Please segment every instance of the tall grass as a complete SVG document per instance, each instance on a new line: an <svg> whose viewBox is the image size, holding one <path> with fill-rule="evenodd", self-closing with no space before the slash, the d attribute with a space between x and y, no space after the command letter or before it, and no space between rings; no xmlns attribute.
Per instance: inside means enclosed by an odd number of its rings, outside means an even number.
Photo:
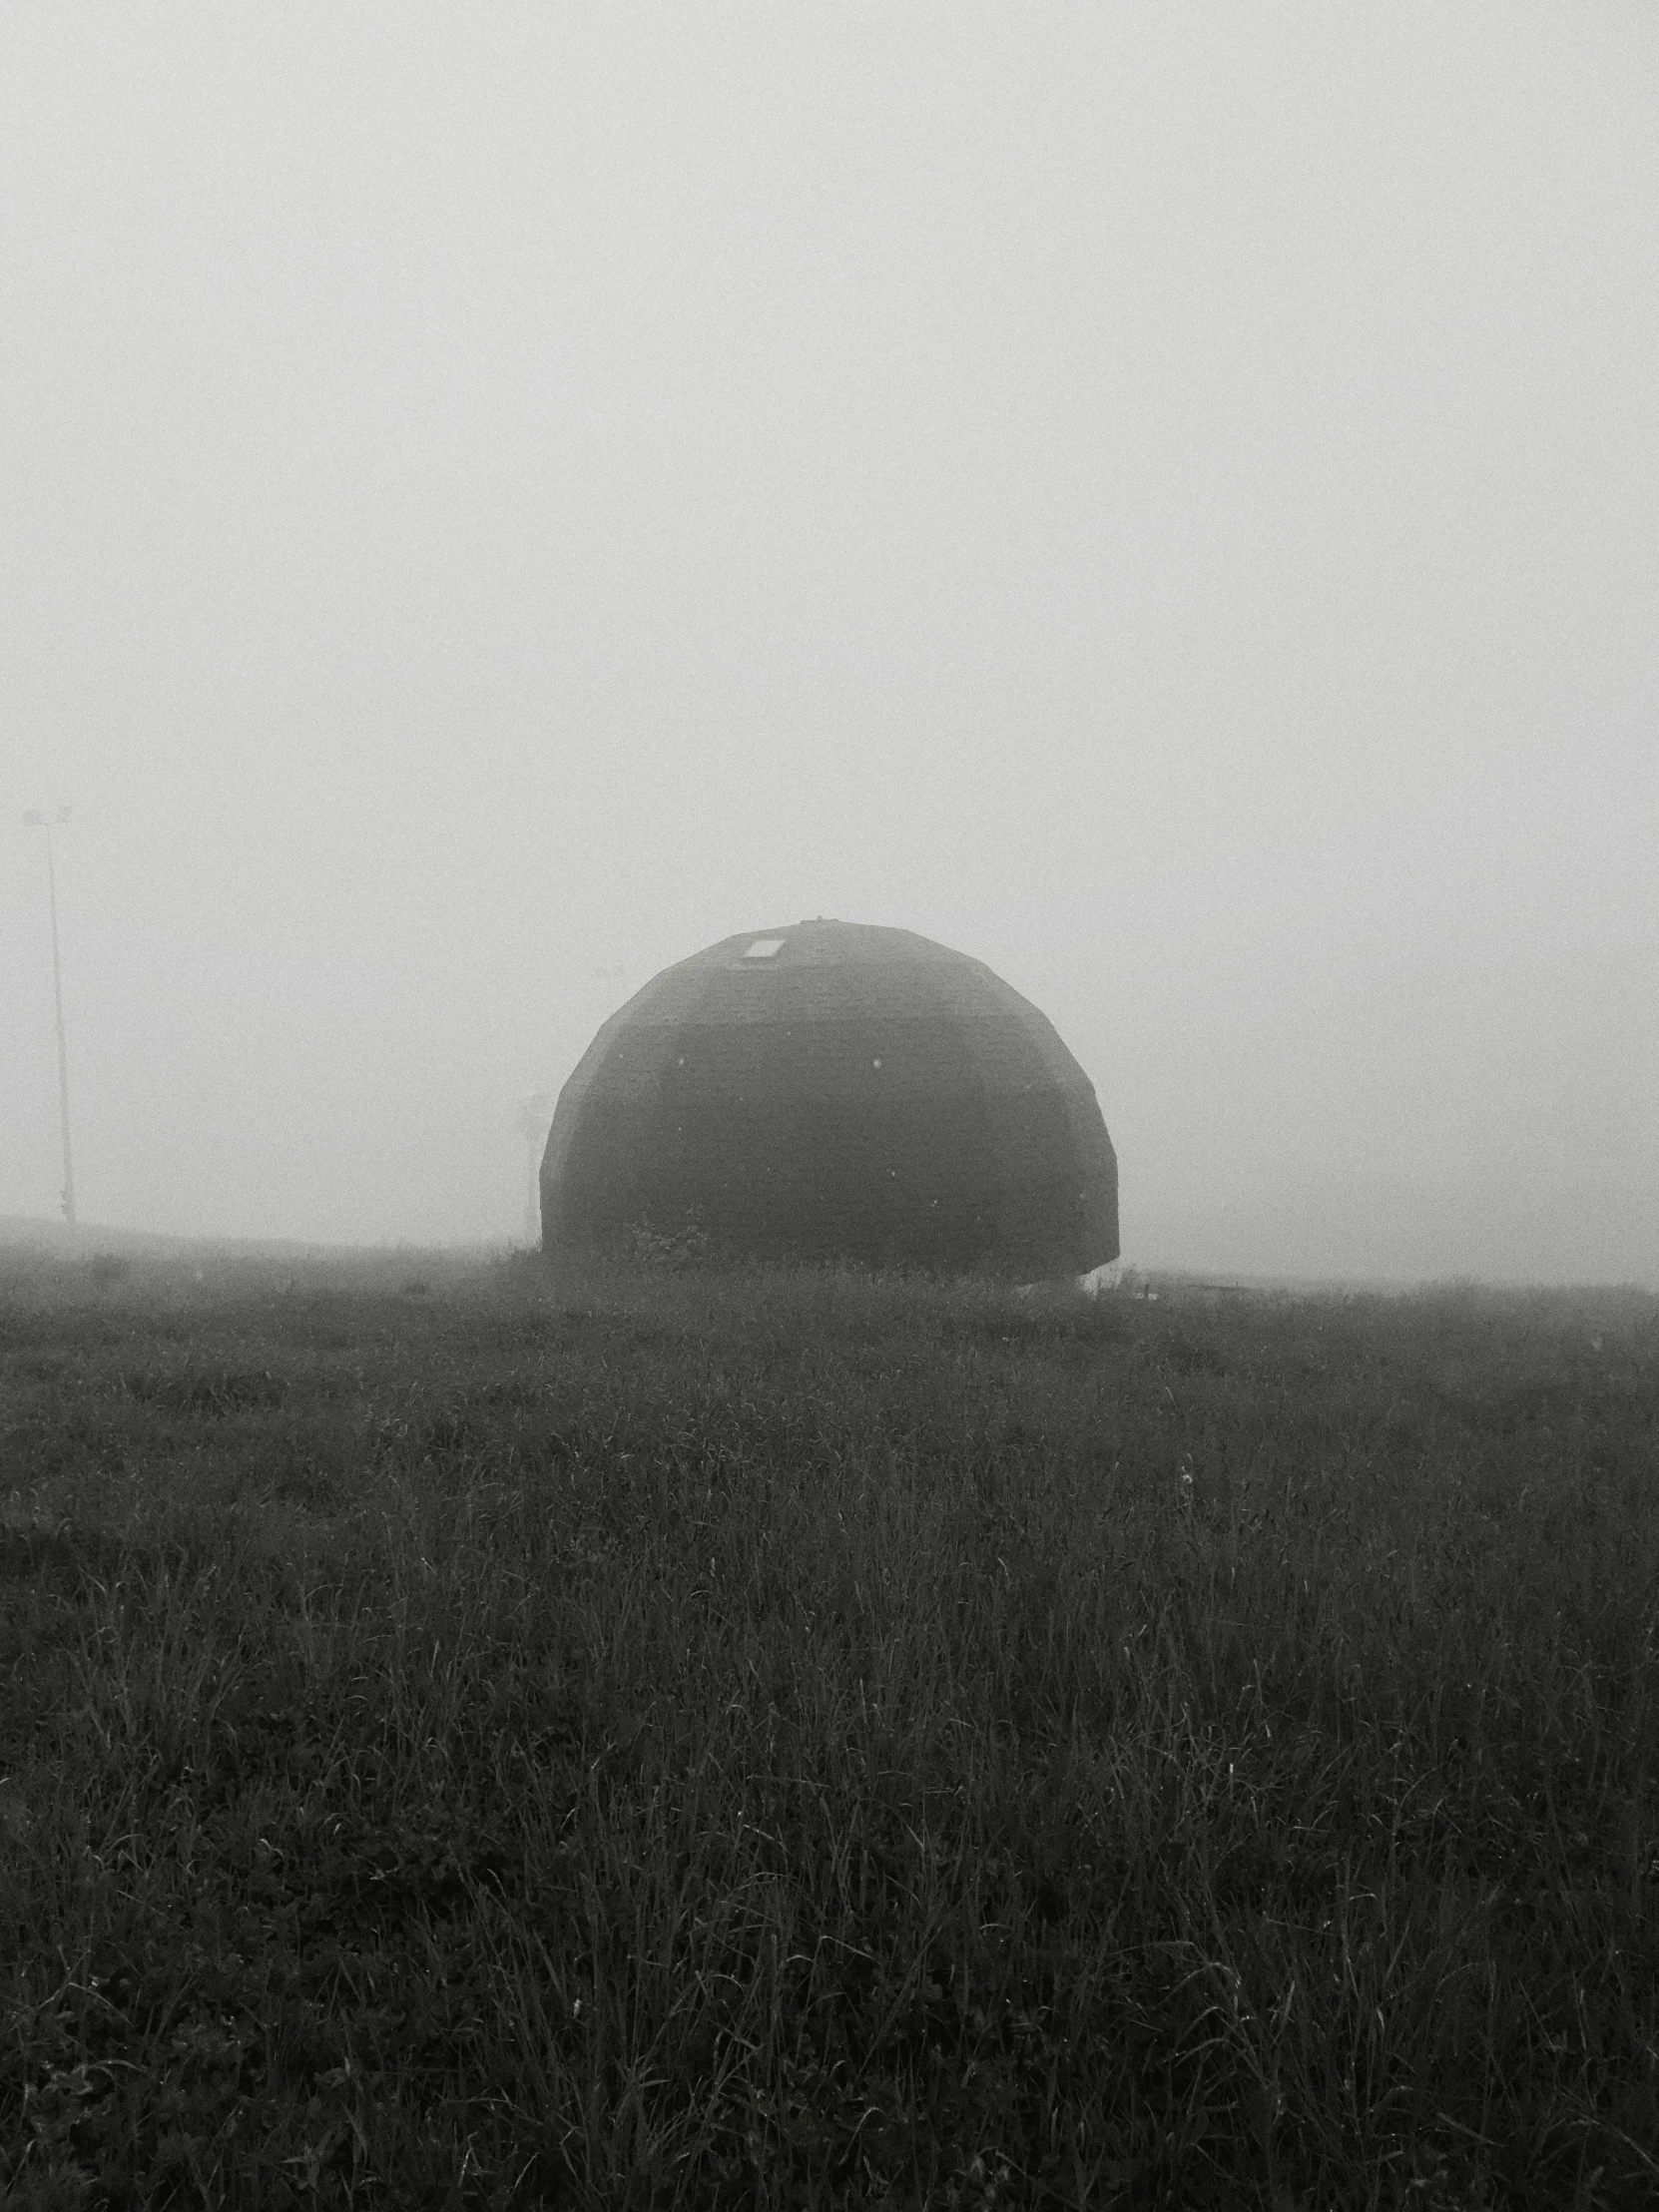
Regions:
<svg viewBox="0 0 1659 2212"><path fill-rule="evenodd" d="M855 1275L549 1273L534 1263L450 1265L427 1257L293 1270L247 1264L92 1272L12 1260L0 1294L0 2183L8 2204L1631 2206L1659 2203L1659 1301L1617 1296L1078 1303Z"/></svg>

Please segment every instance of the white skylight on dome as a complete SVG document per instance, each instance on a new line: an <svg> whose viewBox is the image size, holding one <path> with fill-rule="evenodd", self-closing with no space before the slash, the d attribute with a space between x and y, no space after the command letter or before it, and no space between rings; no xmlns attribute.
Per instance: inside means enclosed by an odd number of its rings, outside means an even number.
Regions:
<svg viewBox="0 0 1659 2212"><path fill-rule="evenodd" d="M747 960L761 960L774 958L786 941L780 937L763 937L752 941L743 956Z"/></svg>

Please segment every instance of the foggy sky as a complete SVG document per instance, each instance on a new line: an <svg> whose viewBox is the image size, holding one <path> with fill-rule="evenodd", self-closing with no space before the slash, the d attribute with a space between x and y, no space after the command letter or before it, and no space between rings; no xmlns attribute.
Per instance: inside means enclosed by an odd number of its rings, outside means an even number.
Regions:
<svg viewBox="0 0 1659 2212"><path fill-rule="evenodd" d="M1249 1271L1659 1280L1659 18L1651 8L853 6L88 8L45 0L0 16L0 1215L53 1215L60 1174L43 846L22 809L74 805L58 849L80 1209L89 1222L192 1233L349 1240L502 1239L523 1233L523 1097L557 1090L602 1017L660 967L729 932L823 914L912 927L981 958L1045 1009L1094 1080L1121 1160L1125 1257Z"/></svg>

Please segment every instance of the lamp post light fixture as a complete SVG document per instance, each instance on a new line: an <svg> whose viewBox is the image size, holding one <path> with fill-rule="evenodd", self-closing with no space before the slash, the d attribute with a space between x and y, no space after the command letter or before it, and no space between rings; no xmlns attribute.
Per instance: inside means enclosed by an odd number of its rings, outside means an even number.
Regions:
<svg viewBox="0 0 1659 2212"><path fill-rule="evenodd" d="M51 819L38 809L27 810L22 818L25 826L42 828L46 832L53 971L63 1162L62 1212L71 1232L77 1225L71 1138L66 1044L62 994L60 948L55 887L55 872L52 830L68 822L70 807L62 806Z"/></svg>

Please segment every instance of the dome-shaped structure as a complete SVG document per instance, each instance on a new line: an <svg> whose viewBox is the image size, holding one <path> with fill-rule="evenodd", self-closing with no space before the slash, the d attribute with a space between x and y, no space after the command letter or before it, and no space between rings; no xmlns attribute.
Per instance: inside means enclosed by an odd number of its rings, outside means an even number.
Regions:
<svg viewBox="0 0 1659 2212"><path fill-rule="evenodd" d="M637 1226L672 1235L695 1222L718 1247L753 1256L926 1266L1031 1279L1084 1273L1118 1257L1117 1164L1092 1085L1045 1016L980 962L905 930L819 920L731 937L659 973L603 1025L559 1097L540 1172L544 1250L609 1244Z"/></svg>

